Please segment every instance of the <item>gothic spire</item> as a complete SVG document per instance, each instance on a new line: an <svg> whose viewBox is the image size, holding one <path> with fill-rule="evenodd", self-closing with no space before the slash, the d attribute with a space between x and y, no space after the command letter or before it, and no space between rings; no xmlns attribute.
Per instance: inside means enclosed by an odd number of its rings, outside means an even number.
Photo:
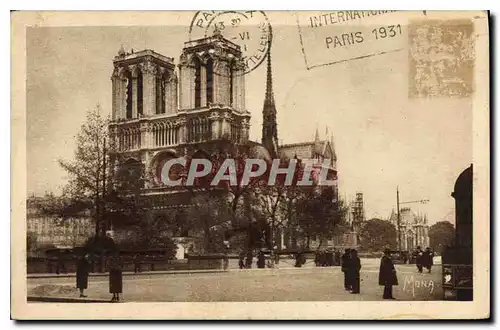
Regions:
<svg viewBox="0 0 500 330"><path fill-rule="evenodd" d="M271 27L268 28L270 28L268 44L267 68L266 90L265 100L274 106L274 96L272 82L272 77L271 56L271 51L272 39L271 41L272 36Z"/></svg>
<svg viewBox="0 0 500 330"><path fill-rule="evenodd" d="M271 50L272 40L272 32L270 24L269 26L268 48L267 61L267 70L266 91L263 108L263 118L262 139L262 143L269 153L272 158L276 158L278 151L278 143L276 109L272 84Z"/></svg>

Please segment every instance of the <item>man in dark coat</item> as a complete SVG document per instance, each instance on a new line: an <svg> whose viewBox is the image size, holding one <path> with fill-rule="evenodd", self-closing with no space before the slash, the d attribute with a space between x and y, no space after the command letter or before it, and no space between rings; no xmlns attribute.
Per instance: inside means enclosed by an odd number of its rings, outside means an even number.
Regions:
<svg viewBox="0 0 500 330"><path fill-rule="evenodd" d="M303 263L304 265L306 261L306 259L304 255L303 252L298 252L296 256L295 267L299 267L298 268L302 267Z"/></svg>
<svg viewBox="0 0 500 330"><path fill-rule="evenodd" d="M344 274L344 286L346 291L350 291L352 289L351 284L349 281L349 276L348 272L350 268L350 249L345 249L345 251L341 258L341 269Z"/></svg>
<svg viewBox="0 0 500 330"><path fill-rule="evenodd" d="M258 268L265 268L266 264L265 266L265 255L263 251L260 251L258 255L258 259L257 262Z"/></svg>
<svg viewBox="0 0 500 330"><path fill-rule="evenodd" d="M120 302L120 294L122 293L123 289L122 271L123 267L123 261L118 252L114 252L108 261L109 281L109 292L113 294L113 298L112 298L111 302Z"/></svg>
<svg viewBox="0 0 500 330"><path fill-rule="evenodd" d="M316 267L319 267L320 265L320 251L316 251L315 255L315 259L314 259Z"/></svg>
<svg viewBox="0 0 500 330"><path fill-rule="evenodd" d="M349 273L350 280L349 281L351 285L352 289L351 293L354 294L359 294L360 292L360 271L361 267L360 258L358 257L357 250L353 249L350 254Z"/></svg>
<svg viewBox="0 0 500 330"><path fill-rule="evenodd" d="M138 253L134 256L133 260L134 266L134 273L140 273L141 271L142 255Z"/></svg>
<svg viewBox="0 0 500 330"><path fill-rule="evenodd" d="M244 260L245 258L245 254L244 252L240 252L239 257L239 269L243 269L246 268Z"/></svg>
<svg viewBox="0 0 500 330"><path fill-rule="evenodd" d="M249 268L248 269L252 268L253 258L253 253L251 250L247 252L245 262L245 268Z"/></svg>
<svg viewBox="0 0 500 330"><path fill-rule="evenodd" d="M422 266L423 258L423 251L422 251L420 246L417 246L417 248L415 252L414 253L416 264L417 268L419 273L422 273L423 264Z"/></svg>
<svg viewBox="0 0 500 330"><path fill-rule="evenodd" d="M384 256L381 259L379 274L379 285L385 286L384 287L383 299L394 299L392 291L392 285L398 285L398 282L395 268L390 256L390 252L387 248L384 252Z"/></svg>
<svg viewBox="0 0 500 330"><path fill-rule="evenodd" d="M88 255L85 255L79 259L77 263L76 280L76 287L79 289L80 293L80 297L86 297L88 296L84 295L84 290L87 289L88 285L88 278L89 274L90 264L88 260Z"/></svg>
<svg viewBox="0 0 500 330"><path fill-rule="evenodd" d="M428 246L423 254L422 259L422 263L423 267L427 268L429 273L431 273L431 269L433 265L433 260L434 254Z"/></svg>

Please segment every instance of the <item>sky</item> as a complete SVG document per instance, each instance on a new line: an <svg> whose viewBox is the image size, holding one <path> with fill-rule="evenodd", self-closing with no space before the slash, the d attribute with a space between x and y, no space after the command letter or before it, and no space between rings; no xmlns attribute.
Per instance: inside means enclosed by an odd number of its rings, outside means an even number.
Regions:
<svg viewBox="0 0 500 330"><path fill-rule="evenodd" d="M338 160L339 189L341 196L351 200L357 192L364 192L366 218L387 218L396 204L396 187L399 187L401 201L430 199L426 205L412 205L412 210L427 214L430 223L445 220L454 221L454 200L451 195L456 178L472 161L472 104L469 98L447 98L417 99L408 97L408 50L404 49L379 55L344 61L307 70L297 27L293 24L283 25L274 11L267 14L273 27L272 63L274 90L277 111L279 140L284 144L313 140L316 129L324 136L327 125L329 134L333 132ZM28 193L41 195L48 191L59 193L67 178L57 159L71 159L75 149L75 136L85 119L86 112L99 103L106 114L111 112L111 75L113 68L112 60L122 44L126 50L151 49L166 56L173 57L178 64L184 41L189 41L189 26L193 15L187 13L176 18L176 25L155 26L27 28L27 131ZM264 63L246 75L246 106L251 115L250 139L259 141L261 136L263 99L265 94L266 68ZM324 51L323 44L307 44L309 53Z"/></svg>

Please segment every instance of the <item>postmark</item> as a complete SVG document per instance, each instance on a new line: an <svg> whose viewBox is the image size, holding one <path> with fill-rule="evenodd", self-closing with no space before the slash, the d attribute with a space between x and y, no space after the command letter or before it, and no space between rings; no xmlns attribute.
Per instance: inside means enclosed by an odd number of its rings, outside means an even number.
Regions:
<svg viewBox="0 0 500 330"><path fill-rule="evenodd" d="M405 48L406 22L404 16L389 10L379 11L339 11L325 12L309 11L296 13L296 20L301 48L307 70L314 68L362 58L400 51Z"/></svg>
<svg viewBox="0 0 500 330"><path fill-rule="evenodd" d="M473 91L473 81L475 53L473 35L473 22L469 20L426 20L410 22L408 35L409 41L409 87L408 91L410 98L446 97L466 97L471 95Z"/></svg>
<svg viewBox="0 0 500 330"><path fill-rule="evenodd" d="M193 40L210 36L216 29L228 40L240 46L245 66L244 74L247 74L254 70L262 64L265 59L269 49L272 38L271 26L267 15L262 11L198 11L193 18L189 30L189 39Z"/></svg>

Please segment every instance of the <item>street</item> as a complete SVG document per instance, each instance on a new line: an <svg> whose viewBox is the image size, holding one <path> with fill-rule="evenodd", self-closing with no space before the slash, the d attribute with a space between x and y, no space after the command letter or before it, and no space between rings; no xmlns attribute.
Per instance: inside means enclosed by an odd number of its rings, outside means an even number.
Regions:
<svg viewBox="0 0 500 330"><path fill-rule="evenodd" d="M198 302L221 301L235 302L278 301L346 301L381 300L383 288L378 283L379 259L362 259L361 280L361 294L351 294L343 289L343 274L340 267L315 268L309 261L305 268L294 268L287 262L280 262L280 269L257 269L241 270L232 268L228 271L217 273L167 274L154 274L126 275L123 279L123 297L125 302ZM438 300L442 298L441 275L441 265L436 265L430 275L425 269L423 274L418 274L415 265L396 265L398 275L399 285L394 287L394 297L399 300ZM94 299L110 299L107 276L89 277L89 287L85 294ZM59 278L28 278L28 292L41 285L75 286L75 277L63 277ZM76 289L63 295L66 297L79 297Z"/></svg>

